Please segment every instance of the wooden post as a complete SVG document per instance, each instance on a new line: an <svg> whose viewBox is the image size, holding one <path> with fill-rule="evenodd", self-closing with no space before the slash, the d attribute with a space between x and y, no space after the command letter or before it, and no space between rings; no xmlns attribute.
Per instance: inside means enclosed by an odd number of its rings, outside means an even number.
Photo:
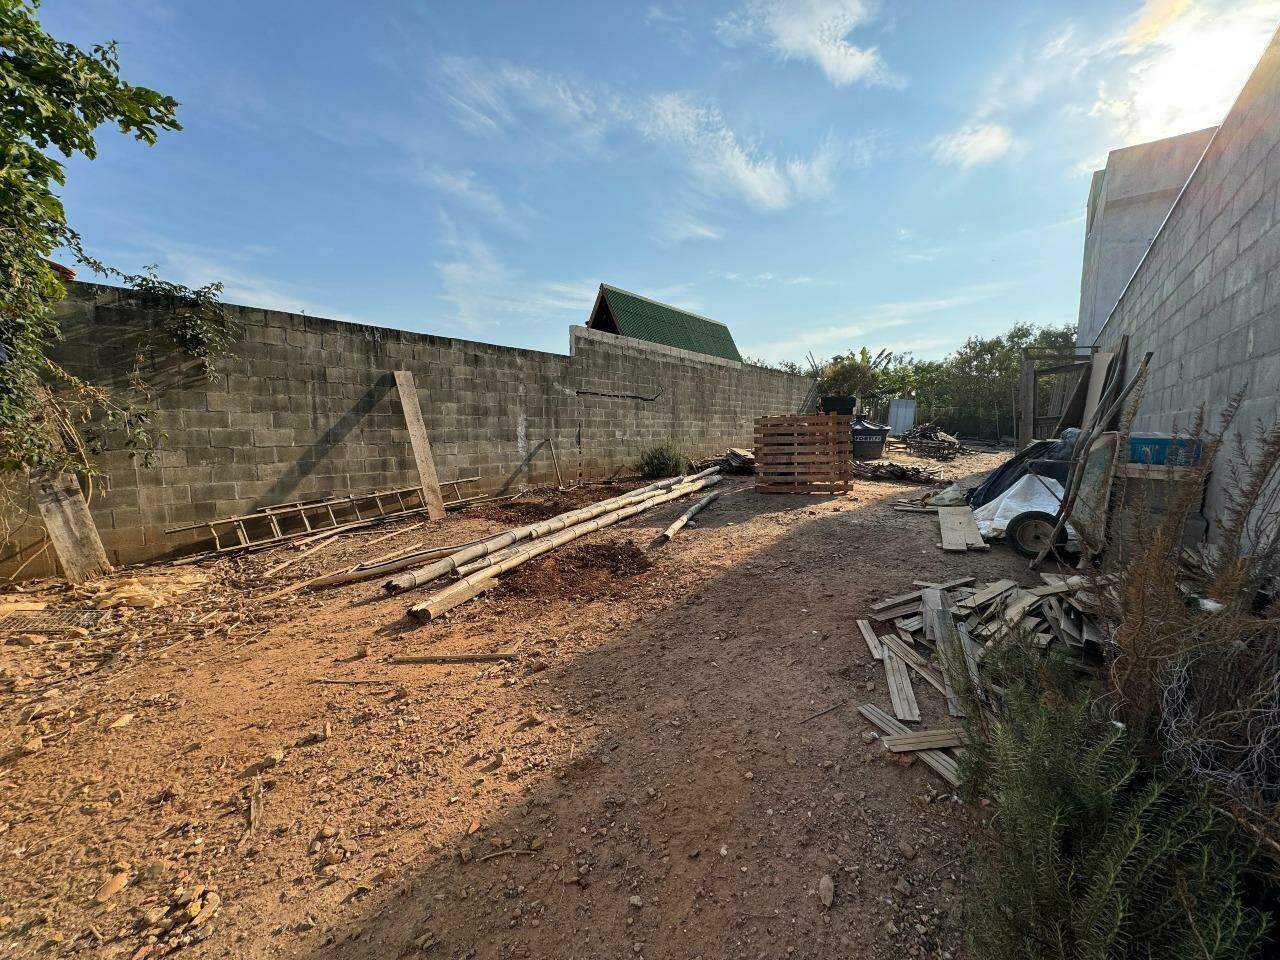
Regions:
<svg viewBox="0 0 1280 960"><path fill-rule="evenodd" d="M70 584L78 584L110 571L111 567L80 487L74 475L67 472L39 472L31 475L30 482L33 497L41 514L50 541L60 562L64 576Z"/></svg>
<svg viewBox="0 0 1280 960"><path fill-rule="evenodd" d="M420 408L413 373L401 370L393 373L420 480L424 502L430 519L439 520L445 516L444 503L428 437Z"/></svg>
<svg viewBox="0 0 1280 960"><path fill-rule="evenodd" d="M1021 356L1021 362L1019 388L1019 402L1017 440L1018 449L1023 449L1034 440L1036 408L1036 378L1034 361L1024 347Z"/></svg>

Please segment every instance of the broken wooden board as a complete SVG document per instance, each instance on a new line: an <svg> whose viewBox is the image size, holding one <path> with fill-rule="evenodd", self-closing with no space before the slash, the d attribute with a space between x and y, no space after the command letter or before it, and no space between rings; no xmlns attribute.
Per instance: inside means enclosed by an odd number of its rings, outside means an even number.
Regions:
<svg viewBox="0 0 1280 960"><path fill-rule="evenodd" d="M857 626L865 642L872 657L876 660L882 660L883 656L883 647L870 624L867 620L856 620Z"/></svg>
<svg viewBox="0 0 1280 960"><path fill-rule="evenodd" d="M896 656L892 650L886 649L883 656L883 662L891 701L896 717L900 720L911 722L920 722L920 713L906 665Z"/></svg>
<svg viewBox="0 0 1280 960"><path fill-rule="evenodd" d="M897 657L939 692L945 694L945 686L942 681L927 665L925 660L906 643L897 637L889 634L881 634L880 639L883 646L897 655Z"/></svg>
<svg viewBox="0 0 1280 960"><path fill-rule="evenodd" d="M914 731L904 734L885 737L881 740L889 750L895 753L915 752L928 749L945 749L963 747L966 743L964 732L956 727L943 729Z"/></svg>
<svg viewBox="0 0 1280 960"><path fill-rule="evenodd" d="M974 577L970 576L941 583L914 582L922 589L882 600L872 604L869 609L876 612L920 601L923 589L930 588L942 590L948 590L958 587L966 586L974 582Z"/></svg>
<svg viewBox="0 0 1280 960"><path fill-rule="evenodd" d="M920 609L920 604L918 600L883 610L871 612L872 619L883 622L891 621L916 614Z"/></svg>
<svg viewBox="0 0 1280 960"><path fill-rule="evenodd" d="M943 549L950 552L964 552L971 549L980 550L990 549L982 537L973 518L971 508L966 505L940 507L938 511L939 525Z"/></svg>
<svg viewBox="0 0 1280 960"><path fill-rule="evenodd" d="M965 717L965 711L950 676L949 664L961 663L962 656L958 648L958 640L951 601L942 590L926 589L922 595L924 629L926 637L934 646L942 677L949 716Z"/></svg>
<svg viewBox="0 0 1280 960"><path fill-rule="evenodd" d="M960 783L958 766L955 760L939 750L921 750L916 753L922 761L942 777L950 786L957 787ZM894 735L906 735L911 733L910 729L904 726L875 705L870 703L859 706L859 711L866 719L885 732Z"/></svg>
<svg viewBox="0 0 1280 960"><path fill-rule="evenodd" d="M997 581L978 591L970 597L956 603L957 608L964 609L976 609L987 605L1002 594L1017 587L1017 582L1006 579Z"/></svg>

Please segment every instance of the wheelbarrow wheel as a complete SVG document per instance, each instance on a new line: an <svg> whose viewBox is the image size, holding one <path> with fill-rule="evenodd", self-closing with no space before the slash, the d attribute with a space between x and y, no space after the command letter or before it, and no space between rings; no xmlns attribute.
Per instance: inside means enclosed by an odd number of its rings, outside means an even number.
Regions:
<svg viewBox="0 0 1280 960"><path fill-rule="evenodd" d="M1006 528L1005 539L1017 552L1026 557L1037 557L1049 544L1056 522L1054 515L1039 511L1027 511L1014 517ZM1067 538L1065 530L1059 531L1055 546L1060 547L1066 544Z"/></svg>

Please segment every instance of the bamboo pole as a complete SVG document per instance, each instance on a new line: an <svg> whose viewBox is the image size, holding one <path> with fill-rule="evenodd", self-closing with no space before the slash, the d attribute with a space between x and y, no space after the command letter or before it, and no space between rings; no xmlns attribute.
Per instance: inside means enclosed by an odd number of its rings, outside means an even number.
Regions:
<svg viewBox="0 0 1280 960"><path fill-rule="evenodd" d="M696 502L690 507L659 536L663 542L668 542L701 510L719 497L721 491L716 491Z"/></svg>
<svg viewBox="0 0 1280 960"><path fill-rule="evenodd" d="M412 566L443 557L484 541L478 540L460 544L428 548L409 547L410 552L404 555L404 550L393 551L383 556L331 574L320 576L306 582L303 586L309 590L372 579L394 573Z"/></svg>
<svg viewBox="0 0 1280 960"><path fill-rule="evenodd" d="M636 503L623 506L613 511L562 530L526 546L501 560L476 571L439 591L427 600L409 607L408 613L415 618L430 620L468 599L477 585L563 544L636 515L662 503L670 501L719 482L719 476L709 476Z"/></svg>
<svg viewBox="0 0 1280 960"><path fill-rule="evenodd" d="M690 478L680 477L669 478L621 496L605 500L577 510L567 512L541 522L510 530L443 558L419 569L409 571L387 581L383 586L390 592L399 592L419 587L456 571L463 565L505 549L521 541L539 538L607 513L623 506L657 497L677 484L700 479L717 471L719 467L713 467Z"/></svg>

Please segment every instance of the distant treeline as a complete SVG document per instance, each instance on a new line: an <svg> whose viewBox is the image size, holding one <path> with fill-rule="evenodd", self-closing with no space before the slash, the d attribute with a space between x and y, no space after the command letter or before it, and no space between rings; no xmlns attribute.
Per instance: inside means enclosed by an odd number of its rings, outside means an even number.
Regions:
<svg viewBox="0 0 1280 960"><path fill-rule="evenodd" d="M861 397L865 408L883 418L890 397L914 397L917 401L916 423L936 423L949 433L990 438L1014 436L1021 349L1029 346L1050 348L1069 353L1074 344L1075 328L1071 325L1036 327L1021 322L1000 336L970 338L958 349L940 360L920 360L909 354L894 354L883 350L874 355L866 346L822 361L811 357L808 365L786 360L769 366L818 378L819 395L847 395Z"/></svg>

